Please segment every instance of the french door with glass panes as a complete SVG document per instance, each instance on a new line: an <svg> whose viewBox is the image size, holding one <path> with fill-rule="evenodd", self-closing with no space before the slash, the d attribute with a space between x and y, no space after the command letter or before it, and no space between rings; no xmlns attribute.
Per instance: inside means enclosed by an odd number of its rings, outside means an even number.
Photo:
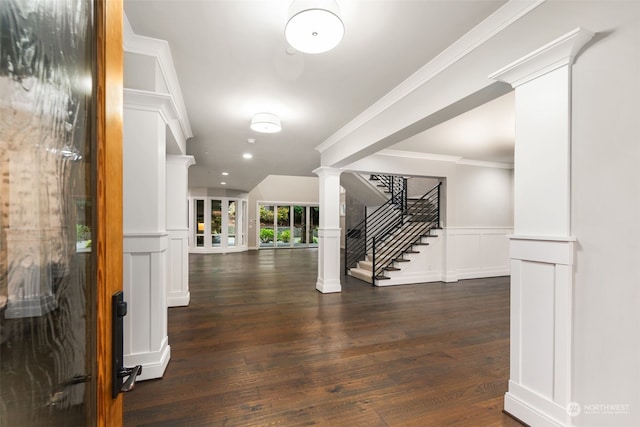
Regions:
<svg viewBox="0 0 640 427"><path fill-rule="evenodd" d="M222 252L228 250L235 250L246 249L246 239L245 222L247 211L247 200L226 198L205 197L201 198L192 198L192 218L189 226L192 231L192 247L195 252Z"/></svg>

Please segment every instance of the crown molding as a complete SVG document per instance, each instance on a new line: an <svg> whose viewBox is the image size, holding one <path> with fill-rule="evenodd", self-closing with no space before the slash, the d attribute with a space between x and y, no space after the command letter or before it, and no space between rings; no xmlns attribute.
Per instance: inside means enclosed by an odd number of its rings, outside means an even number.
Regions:
<svg viewBox="0 0 640 427"><path fill-rule="evenodd" d="M133 31L125 13L123 27L123 47L125 52L149 56L156 58L163 78L171 96L174 98L174 102L178 113L178 120L181 128L181 132L185 137L185 139L192 138L193 134L191 129L178 78L176 72L169 45L167 41L136 35Z"/></svg>
<svg viewBox="0 0 640 427"><path fill-rule="evenodd" d="M590 31L579 27L506 66L494 73L488 76L489 79L505 82L516 87L550 72L563 66L571 65L574 61L576 56L585 45L595 34Z"/></svg>
<svg viewBox="0 0 640 427"><path fill-rule="evenodd" d="M311 172L319 176L339 176L342 172L343 170L339 168L336 168L324 166L320 166Z"/></svg>
<svg viewBox="0 0 640 427"><path fill-rule="evenodd" d="M166 124L168 124L173 120L178 120L179 114L173 98L169 94L126 88L123 91L124 97L123 102L125 108L135 109L149 111L153 111L159 113L162 117Z"/></svg>
<svg viewBox="0 0 640 427"><path fill-rule="evenodd" d="M124 99L123 101L125 109L130 109L154 112L158 113L169 128L181 152L184 152L186 139L182 127L176 125L179 121L180 116L174 98L168 94L125 88L123 91Z"/></svg>
<svg viewBox="0 0 640 427"><path fill-rule="evenodd" d="M529 1L515 0L509 0L508 2L476 26L405 80L316 147L316 150L322 153L342 139L367 123L378 115L409 95L417 89L472 52L478 47L515 22L545 2L547 0L533 0Z"/></svg>
<svg viewBox="0 0 640 427"><path fill-rule="evenodd" d="M391 149L384 149L375 154L384 156L416 159L438 161L446 162L455 163L459 162L462 158L461 156L456 156L435 154L429 153L408 151Z"/></svg>
<svg viewBox="0 0 640 427"><path fill-rule="evenodd" d="M512 163L493 162L487 161L476 160L468 159L462 159L457 162L458 165L474 166L491 168L504 169L514 169L514 164Z"/></svg>
<svg viewBox="0 0 640 427"><path fill-rule="evenodd" d="M389 149L384 149L375 154L384 156L437 161L453 163L460 165L504 169L513 169L514 167L512 163L493 162L469 159L466 159L460 156L443 155L437 154Z"/></svg>

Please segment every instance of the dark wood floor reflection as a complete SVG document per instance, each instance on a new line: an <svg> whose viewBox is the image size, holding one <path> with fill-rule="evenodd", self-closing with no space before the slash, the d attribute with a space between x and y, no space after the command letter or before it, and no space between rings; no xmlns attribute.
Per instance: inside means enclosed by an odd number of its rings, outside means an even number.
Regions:
<svg viewBox="0 0 640 427"><path fill-rule="evenodd" d="M352 278L343 278L343 293L323 295L316 291L317 249L251 251L244 253L220 255L190 255L191 306L169 309L169 339L172 357L163 379L141 382L134 391L125 395L125 426L289 426L312 425L341 426L521 426L502 412L502 400L507 387L509 360L509 278L499 278L463 281L446 285L441 283L377 288Z"/></svg>

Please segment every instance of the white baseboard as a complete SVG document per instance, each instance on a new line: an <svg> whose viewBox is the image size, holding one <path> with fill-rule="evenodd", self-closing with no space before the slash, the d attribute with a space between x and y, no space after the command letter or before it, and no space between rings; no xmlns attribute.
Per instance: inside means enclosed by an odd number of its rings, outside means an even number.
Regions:
<svg viewBox="0 0 640 427"><path fill-rule="evenodd" d="M494 268L487 268L463 270L458 270L457 275L457 280L474 279L494 277L509 276L510 274L510 269L502 267L498 267Z"/></svg>
<svg viewBox="0 0 640 427"><path fill-rule="evenodd" d="M564 427L569 425L561 423L525 402L507 391L504 398L504 409L507 413L531 426L542 427Z"/></svg>
<svg viewBox="0 0 640 427"><path fill-rule="evenodd" d="M375 285L380 287L400 285L413 284L417 284L435 282L440 282L442 279L442 275L440 271L431 272L414 274L406 274L396 278L392 278L387 280L377 280Z"/></svg>

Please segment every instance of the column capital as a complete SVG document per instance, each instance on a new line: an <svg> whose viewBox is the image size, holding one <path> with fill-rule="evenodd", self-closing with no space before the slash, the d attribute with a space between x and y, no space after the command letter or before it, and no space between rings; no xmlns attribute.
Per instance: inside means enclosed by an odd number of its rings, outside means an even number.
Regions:
<svg viewBox="0 0 640 427"><path fill-rule="evenodd" d="M342 169L324 166L322 166L312 171L314 173L320 177L325 176L338 176L342 173Z"/></svg>
<svg viewBox="0 0 640 427"><path fill-rule="evenodd" d="M505 82L515 87L537 78L549 72L566 65L571 65L578 53L584 46L595 34L590 31L579 27L517 60L488 76L489 79Z"/></svg>
<svg viewBox="0 0 640 427"><path fill-rule="evenodd" d="M196 164L194 156L188 155L177 155L167 154L166 157L166 162L168 163L187 166L187 168L191 166Z"/></svg>

